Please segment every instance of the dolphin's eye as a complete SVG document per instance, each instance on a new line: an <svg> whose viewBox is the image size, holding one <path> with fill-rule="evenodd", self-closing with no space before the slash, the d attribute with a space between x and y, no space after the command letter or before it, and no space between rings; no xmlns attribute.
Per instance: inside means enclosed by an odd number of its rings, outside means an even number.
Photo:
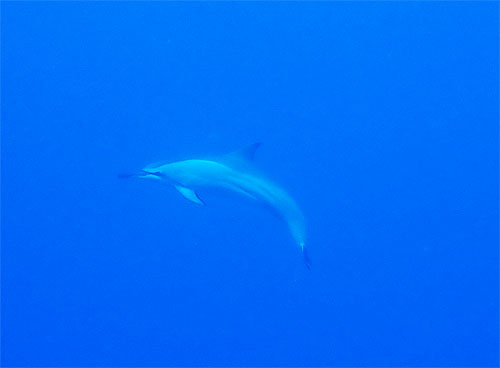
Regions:
<svg viewBox="0 0 500 368"><path fill-rule="evenodd" d="M164 175L163 173L159 172L151 172L150 174L160 177L163 177Z"/></svg>

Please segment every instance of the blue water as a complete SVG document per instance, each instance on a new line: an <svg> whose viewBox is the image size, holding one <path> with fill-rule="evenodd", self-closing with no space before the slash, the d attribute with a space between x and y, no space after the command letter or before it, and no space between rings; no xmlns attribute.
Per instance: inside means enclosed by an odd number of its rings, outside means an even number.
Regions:
<svg viewBox="0 0 500 368"><path fill-rule="evenodd" d="M499 272L498 223L499 3L467 2L2 2L1 7L2 232L1 237L1 366L497 366L499 362ZM117 173L133 171L157 160L173 160L226 153L257 141L262 142L255 164L296 199L306 216L311 267L309 271L285 226L278 218L242 198L207 196L203 208L187 201L172 188L147 181L117 179Z"/></svg>

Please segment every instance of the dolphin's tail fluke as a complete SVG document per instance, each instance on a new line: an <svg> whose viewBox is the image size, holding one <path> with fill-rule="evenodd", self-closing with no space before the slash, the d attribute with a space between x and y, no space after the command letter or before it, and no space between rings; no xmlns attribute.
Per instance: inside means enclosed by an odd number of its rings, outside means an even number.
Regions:
<svg viewBox="0 0 500 368"><path fill-rule="evenodd" d="M311 262L306 248L304 243L302 241L300 244L303 256L304 261L307 268L310 269L311 267Z"/></svg>

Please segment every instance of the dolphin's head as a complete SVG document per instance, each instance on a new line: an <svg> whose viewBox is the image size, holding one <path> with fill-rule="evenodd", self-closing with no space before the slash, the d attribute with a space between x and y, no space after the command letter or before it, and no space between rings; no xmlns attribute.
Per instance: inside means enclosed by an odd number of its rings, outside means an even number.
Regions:
<svg viewBox="0 0 500 368"><path fill-rule="evenodd" d="M143 178L153 179L157 180L168 179L168 171L166 167L167 165L163 165L153 164L147 166L141 170L141 172L136 177Z"/></svg>
<svg viewBox="0 0 500 368"><path fill-rule="evenodd" d="M167 179L168 177L165 172L166 171L164 167L168 165L164 165L152 164L154 165L149 165L144 168L138 172L132 174L128 173L124 174L119 174L118 177L121 178L145 178L158 180Z"/></svg>
<svg viewBox="0 0 500 368"><path fill-rule="evenodd" d="M177 185L179 184L184 185L185 181L190 178L190 169L193 169L188 165L189 161L178 161L180 162L166 163L157 163L148 165L135 174L123 174L117 175L121 178L143 178L159 180Z"/></svg>

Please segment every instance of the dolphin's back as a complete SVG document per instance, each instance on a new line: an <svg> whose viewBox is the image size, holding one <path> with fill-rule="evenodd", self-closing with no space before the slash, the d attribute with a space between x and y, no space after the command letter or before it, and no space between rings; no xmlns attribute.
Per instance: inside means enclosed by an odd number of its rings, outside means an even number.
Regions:
<svg viewBox="0 0 500 368"><path fill-rule="evenodd" d="M222 188L245 195L265 204L281 217L286 222L295 241L302 247L305 242L305 225L304 217L299 207L290 195L280 187L271 181L260 176L250 173L241 171L216 161L204 160L186 160L167 165L172 175L172 171L176 172L177 180L183 185L189 188L212 187Z"/></svg>
<svg viewBox="0 0 500 368"><path fill-rule="evenodd" d="M203 204L195 191L204 187L221 188L240 194L263 204L285 221L293 238L302 250L306 264L309 268L309 262L305 246L305 224L304 217L299 207L292 197L283 189L271 181L257 174L247 167L237 164L241 159L252 155L258 145L253 145L243 151L244 155L239 155L237 160L234 156L228 161L203 160L197 159L180 161L164 165L148 167L142 170L151 174L140 176L145 177L153 176L158 179L172 182L182 195L188 199L198 204Z"/></svg>

